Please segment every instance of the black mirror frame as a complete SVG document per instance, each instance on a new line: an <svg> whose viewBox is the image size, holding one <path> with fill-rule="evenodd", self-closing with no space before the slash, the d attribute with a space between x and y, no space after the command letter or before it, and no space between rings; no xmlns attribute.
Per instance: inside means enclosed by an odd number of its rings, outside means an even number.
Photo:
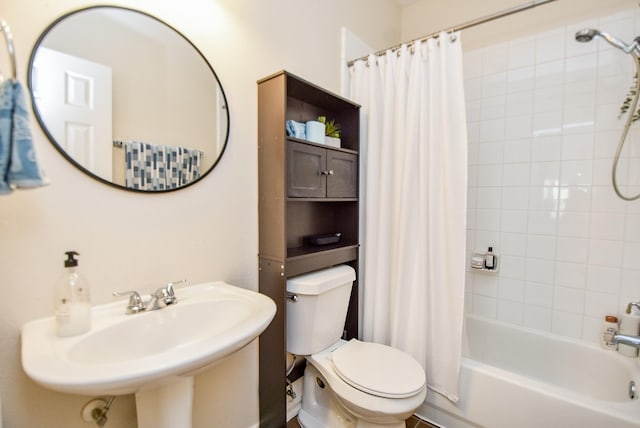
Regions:
<svg viewBox="0 0 640 428"><path fill-rule="evenodd" d="M35 43L32 49L28 65L28 87L33 111L39 125L51 143L62 156L75 167L92 178L98 181L118 189L139 193L148 194L152 194L172 192L184 189L200 181L210 173L219 163L227 147L229 141L230 125L229 103L220 80L209 62L196 45L182 33L175 28L164 21L146 12L127 7L108 5L95 5L71 11L61 16L48 25L38 38ZM36 102L33 89L33 67L37 49L40 46L47 35L56 25L72 15L95 9L111 9L128 11L140 14L161 23L184 39L198 54L210 70L217 82L224 101L224 110L226 115L227 127L223 146L212 166L195 180L177 188L150 191L146 190L129 188L112 182L95 174L78 163L59 145L53 136L49 131L36 107Z"/></svg>

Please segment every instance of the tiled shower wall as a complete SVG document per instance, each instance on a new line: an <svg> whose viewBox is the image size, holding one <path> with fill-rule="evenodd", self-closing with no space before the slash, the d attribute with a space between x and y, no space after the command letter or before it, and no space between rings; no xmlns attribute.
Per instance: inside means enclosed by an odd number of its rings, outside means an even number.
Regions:
<svg viewBox="0 0 640 428"><path fill-rule="evenodd" d="M499 257L499 271L490 274L467 270L466 311L515 324L597 342L604 315L621 313L627 302L640 299L640 201L625 202L615 196L610 177L613 158L624 121L618 118L620 105L633 81L634 68L632 58L600 39L587 43L576 43L574 35L577 30L592 27L608 32L627 42L640 35L640 10L631 10L493 45L464 53L465 87L469 141L468 234L467 249L469 254L492 247ZM619 175L627 193L640 193L640 134L634 126L619 167Z"/></svg>

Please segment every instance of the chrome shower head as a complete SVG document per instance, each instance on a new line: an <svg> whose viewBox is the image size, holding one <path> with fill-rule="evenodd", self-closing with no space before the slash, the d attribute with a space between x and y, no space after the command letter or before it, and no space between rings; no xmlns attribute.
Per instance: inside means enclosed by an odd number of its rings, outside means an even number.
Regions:
<svg viewBox="0 0 640 428"><path fill-rule="evenodd" d="M618 48L622 50L626 53L631 53L635 50L638 45L638 40L634 40L634 41L630 46L615 37L605 32L602 32L598 30L587 28L579 31L575 33L575 37L576 41L584 43L589 42L595 38L599 37L603 39L613 46Z"/></svg>
<svg viewBox="0 0 640 428"><path fill-rule="evenodd" d="M595 37L599 34L598 30L592 29L584 29L577 32L576 31L575 37L576 41L583 43L590 42Z"/></svg>

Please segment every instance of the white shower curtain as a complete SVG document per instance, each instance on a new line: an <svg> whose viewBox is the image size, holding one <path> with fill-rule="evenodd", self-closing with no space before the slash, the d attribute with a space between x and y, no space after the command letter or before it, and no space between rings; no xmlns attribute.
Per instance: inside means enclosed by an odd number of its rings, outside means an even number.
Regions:
<svg viewBox="0 0 640 428"><path fill-rule="evenodd" d="M413 355L425 368L429 388L457 403L464 299L466 219L467 145L460 34L443 34L439 38L409 46L403 45L399 51L357 62L351 68L351 97L362 106L362 144L364 199L363 271L361 277L363 288L363 340L392 345Z"/></svg>

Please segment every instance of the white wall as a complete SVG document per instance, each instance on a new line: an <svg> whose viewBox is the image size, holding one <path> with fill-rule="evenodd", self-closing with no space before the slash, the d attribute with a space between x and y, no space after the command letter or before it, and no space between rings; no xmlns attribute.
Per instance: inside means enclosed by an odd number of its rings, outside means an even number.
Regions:
<svg viewBox="0 0 640 428"><path fill-rule="evenodd" d="M18 192L0 199L0 264L2 275L2 296L0 303L0 388L4 428L87 427L79 418L80 408L89 398L50 392L27 379L20 367L19 328L26 321L51 314L53 284L62 271L63 252L72 249L81 252L80 267L91 282L93 303L111 302L111 291L132 289L148 291L168 281L185 278L192 282L220 279L250 289L257 289L257 215L256 80L283 68L336 92L340 89L340 27L346 26L377 50L399 41L400 9L388 0L329 0L320 7L313 1L186 0L181 2L166 0L115 1L119 4L149 12L180 30L198 46L216 70L228 97L231 117L230 142L224 157L212 173L197 185L173 193L154 195L130 193L95 182L73 168L55 150L32 120L36 152L53 183L47 188ZM257 347L253 345L196 379L195 427L230 426L244 427L257 423ZM88 0L61 0L54 2L0 0L1 15L12 27L21 79L25 82L28 57L39 34L52 20L74 9L93 4ZM131 396L117 399L111 409L109 427L133 427L135 407ZM0 56L0 70L9 70L5 53Z"/></svg>

